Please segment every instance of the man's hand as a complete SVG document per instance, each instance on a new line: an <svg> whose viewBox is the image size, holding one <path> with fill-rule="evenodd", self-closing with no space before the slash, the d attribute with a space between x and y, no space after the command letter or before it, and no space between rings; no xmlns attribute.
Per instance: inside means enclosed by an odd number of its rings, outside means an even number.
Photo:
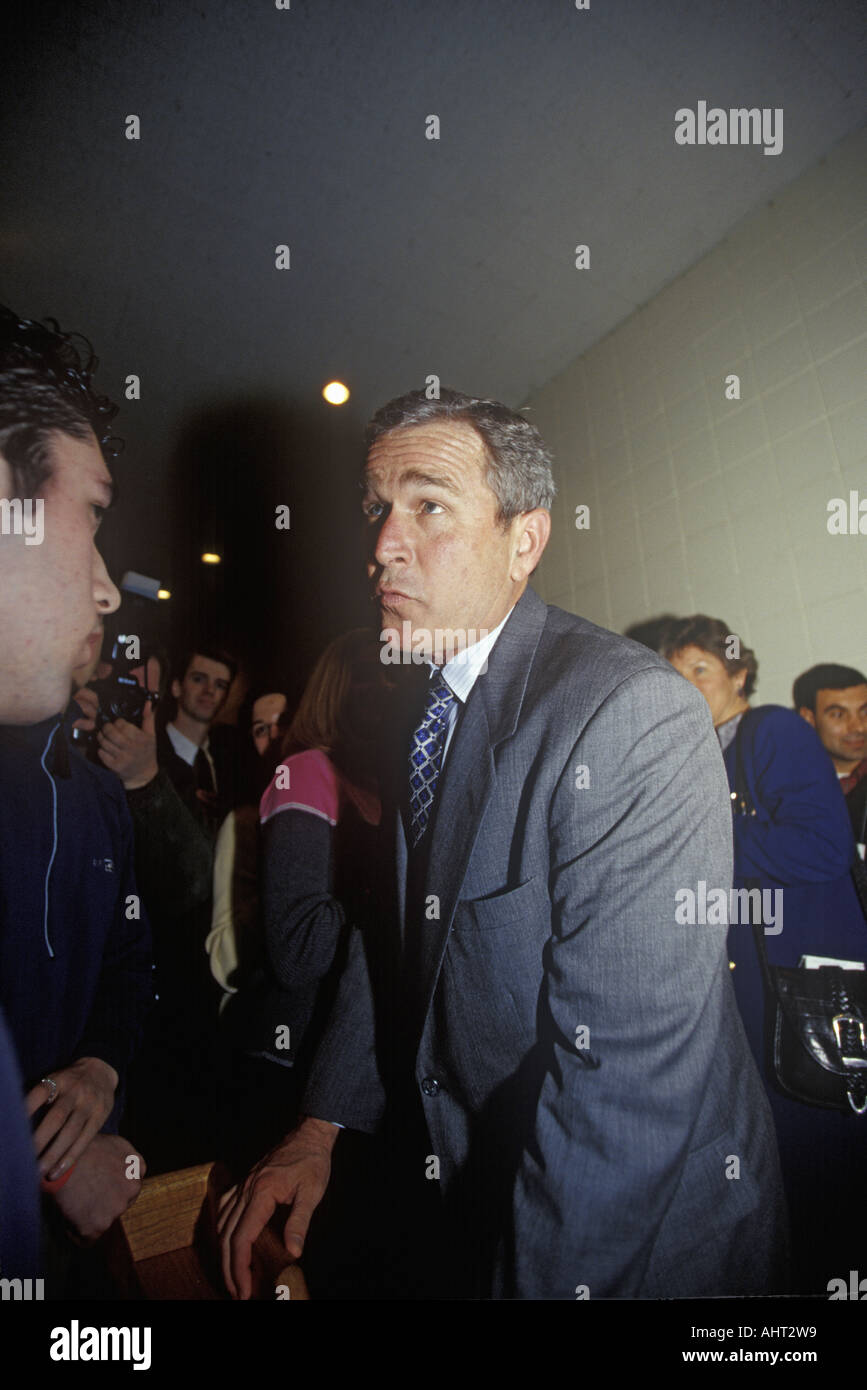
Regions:
<svg viewBox="0 0 867 1390"><path fill-rule="evenodd" d="M128 1176L131 1166L128 1161L131 1156L138 1160L138 1170L143 1178L146 1171L145 1161L127 1140L117 1135L97 1134L77 1163L74 1171L64 1186L54 1194L54 1200L67 1219L74 1227L83 1241L90 1243L98 1239L137 1197L141 1187L141 1179Z"/></svg>
<svg viewBox="0 0 867 1390"><path fill-rule="evenodd" d="M56 1084L55 1099L48 1107L33 1137L41 1175L55 1180L83 1155L113 1109L118 1073L102 1059L85 1056L67 1068L50 1073L50 1077ZM27 1116L32 1116L48 1099L46 1087L40 1082L26 1095Z"/></svg>
<svg viewBox="0 0 867 1390"><path fill-rule="evenodd" d="M291 1206L283 1234L283 1241L288 1254L294 1259L300 1258L311 1218L327 1188L331 1166L331 1153L340 1129L331 1123L308 1117L273 1150L257 1164L242 1184L231 1189L221 1199L218 1229L221 1241L223 1272L227 1288L233 1298L248 1299L251 1293L251 1247L279 1204Z"/></svg>
<svg viewBox="0 0 867 1390"><path fill-rule="evenodd" d="M144 708L141 728L123 719L106 724L98 735L100 761L120 778L126 790L141 788L151 781L158 773L157 751L153 707L148 701Z"/></svg>
<svg viewBox="0 0 867 1390"><path fill-rule="evenodd" d="M96 692L86 686L76 691L73 697L75 701L83 711L83 716L74 722L72 727L90 732L96 728L96 719L99 709L99 701Z"/></svg>

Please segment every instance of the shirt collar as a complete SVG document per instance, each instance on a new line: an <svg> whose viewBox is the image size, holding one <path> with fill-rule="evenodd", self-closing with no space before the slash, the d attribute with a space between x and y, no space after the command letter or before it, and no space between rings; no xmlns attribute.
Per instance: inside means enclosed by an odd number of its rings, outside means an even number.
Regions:
<svg viewBox="0 0 867 1390"><path fill-rule="evenodd" d="M514 605L494 630L474 644L457 653L441 670L441 674L458 700L465 703L479 675L484 674L487 668L487 659L500 633L514 610ZM431 664L432 671L438 669Z"/></svg>
<svg viewBox="0 0 867 1390"><path fill-rule="evenodd" d="M200 747L193 742L172 723L167 723L166 731L173 748L177 755L189 765L193 766ZM201 750L207 754L209 742L207 734L201 746Z"/></svg>
<svg viewBox="0 0 867 1390"><path fill-rule="evenodd" d="M863 759L848 773L838 774L839 779L844 795L848 795L867 775L867 759Z"/></svg>
<svg viewBox="0 0 867 1390"><path fill-rule="evenodd" d="M743 716L746 711L742 711L717 727L716 731L721 748L724 753L734 739Z"/></svg>

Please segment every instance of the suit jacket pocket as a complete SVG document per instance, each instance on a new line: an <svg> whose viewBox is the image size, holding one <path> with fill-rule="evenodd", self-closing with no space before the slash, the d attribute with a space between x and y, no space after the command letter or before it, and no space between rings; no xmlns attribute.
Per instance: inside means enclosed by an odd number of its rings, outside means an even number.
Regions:
<svg viewBox="0 0 867 1390"><path fill-rule="evenodd" d="M453 930L461 932L497 930L538 920L540 916L550 912L547 895L535 876L515 888L478 898L461 900L457 904L453 921Z"/></svg>

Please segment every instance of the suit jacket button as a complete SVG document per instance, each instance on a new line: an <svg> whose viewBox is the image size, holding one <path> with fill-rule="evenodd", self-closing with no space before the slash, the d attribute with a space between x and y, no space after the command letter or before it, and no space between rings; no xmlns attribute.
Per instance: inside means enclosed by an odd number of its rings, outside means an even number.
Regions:
<svg viewBox="0 0 867 1390"><path fill-rule="evenodd" d="M424 1094L428 1096L433 1096L437 1094L439 1090L439 1084L435 1077L425 1077L421 1082L421 1088Z"/></svg>

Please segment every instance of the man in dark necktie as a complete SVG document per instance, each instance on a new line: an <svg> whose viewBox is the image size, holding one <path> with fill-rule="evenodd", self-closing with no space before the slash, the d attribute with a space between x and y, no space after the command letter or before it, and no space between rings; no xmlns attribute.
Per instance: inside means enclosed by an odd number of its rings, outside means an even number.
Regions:
<svg viewBox="0 0 867 1390"><path fill-rule="evenodd" d="M170 687L176 703L175 717L166 724L158 739L158 758L181 796L196 813L212 834L216 833L223 815L231 808L230 759L224 753L223 740L214 739L215 747L211 747L211 726L225 703L236 672L236 664L228 654L209 647L202 647L186 652Z"/></svg>

